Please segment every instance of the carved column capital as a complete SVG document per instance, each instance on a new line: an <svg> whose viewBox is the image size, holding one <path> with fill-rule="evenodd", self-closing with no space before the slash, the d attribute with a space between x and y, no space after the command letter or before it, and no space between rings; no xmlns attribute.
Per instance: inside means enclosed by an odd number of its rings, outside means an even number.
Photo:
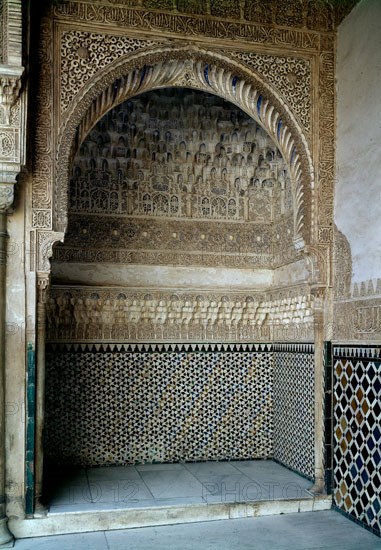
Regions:
<svg viewBox="0 0 381 550"><path fill-rule="evenodd" d="M37 279L38 303L40 303L45 304L46 302L47 293L50 283L50 273L48 272L37 272Z"/></svg>
<svg viewBox="0 0 381 550"><path fill-rule="evenodd" d="M14 198L14 185L11 183L0 183L0 213L5 213L12 206Z"/></svg>
<svg viewBox="0 0 381 550"><path fill-rule="evenodd" d="M326 295L326 287L323 285L317 285L311 287L311 294L313 298L313 308L315 313L319 312L323 312L324 310Z"/></svg>
<svg viewBox="0 0 381 550"><path fill-rule="evenodd" d="M23 71L23 67L15 67L0 65L0 105L4 111L4 121L5 125L9 125L10 119L11 107L17 102L21 88L21 78Z"/></svg>

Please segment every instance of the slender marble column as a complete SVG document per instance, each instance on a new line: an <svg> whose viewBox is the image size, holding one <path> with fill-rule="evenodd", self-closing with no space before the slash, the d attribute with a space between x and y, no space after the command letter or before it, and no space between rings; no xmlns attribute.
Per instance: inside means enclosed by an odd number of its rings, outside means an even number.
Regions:
<svg viewBox="0 0 381 550"><path fill-rule="evenodd" d="M13 185L0 184L0 546L8 546L13 544L13 537L8 529L7 524L8 519L6 515L6 483L5 460L5 399L6 395L5 384L5 325L6 303L6 275L7 241L8 237L7 228L7 217L6 212L13 202Z"/></svg>
<svg viewBox="0 0 381 550"><path fill-rule="evenodd" d="M45 394L45 355L46 333L46 298L50 280L49 281L50 274L45 272L39 272L37 275L37 352L36 375L36 414L35 453L35 516L41 514L45 514L45 508L41 501L43 485L43 445Z"/></svg>

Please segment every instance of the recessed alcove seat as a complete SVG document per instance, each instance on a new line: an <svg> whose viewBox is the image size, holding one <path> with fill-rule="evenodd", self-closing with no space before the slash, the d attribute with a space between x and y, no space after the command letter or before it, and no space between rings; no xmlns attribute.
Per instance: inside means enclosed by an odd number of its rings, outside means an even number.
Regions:
<svg viewBox="0 0 381 550"><path fill-rule="evenodd" d="M247 517L326 510L331 508L331 497L325 495L315 496L308 492L312 482L272 460L243 461L199 462L131 465L63 470L57 467L50 480L49 508L45 517L28 521L28 536L34 536L114 529L231 519ZM17 524L11 526L16 535L22 537L25 527Z"/></svg>

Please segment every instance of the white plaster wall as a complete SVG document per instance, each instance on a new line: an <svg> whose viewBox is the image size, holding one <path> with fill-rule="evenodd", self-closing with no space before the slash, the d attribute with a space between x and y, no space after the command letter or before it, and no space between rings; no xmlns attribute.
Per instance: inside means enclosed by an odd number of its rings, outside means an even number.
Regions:
<svg viewBox="0 0 381 550"><path fill-rule="evenodd" d="M228 290L239 289L259 290L268 288L272 282L272 271L265 269L252 270L248 269L218 268L195 267L129 265L117 264L55 263L52 270L54 281L64 284L111 285L150 288L196 288L224 289Z"/></svg>
<svg viewBox="0 0 381 550"><path fill-rule="evenodd" d="M338 30L337 57L337 181L335 201L335 220L338 227L347 237L351 247L353 260L353 281L357 282L381 276L381 0L362 0L342 23Z"/></svg>

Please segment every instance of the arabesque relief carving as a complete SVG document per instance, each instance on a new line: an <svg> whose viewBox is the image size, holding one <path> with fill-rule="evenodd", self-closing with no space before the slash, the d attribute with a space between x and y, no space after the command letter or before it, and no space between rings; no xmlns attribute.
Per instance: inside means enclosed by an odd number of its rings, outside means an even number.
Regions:
<svg viewBox="0 0 381 550"><path fill-rule="evenodd" d="M52 216L51 212L53 197L52 181L53 177L53 165L52 158L54 158L53 145L53 53L52 45L53 39L53 26L52 21L48 15L41 20L39 32L39 87L36 99L36 108L37 114L36 131L34 143L34 160L32 168L33 180L32 205L34 213L33 220L35 228L52 229Z"/></svg>
<svg viewBox="0 0 381 550"><path fill-rule="evenodd" d="M340 342L350 342L363 341L375 342L379 341L381 337L381 278L352 284L350 290L349 296L336 299L334 305L334 340Z"/></svg>
<svg viewBox="0 0 381 550"><path fill-rule="evenodd" d="M107 6L88 5L72 2L63 4L59 4L53 7L53 13L56 20L66 25L66 28L61 25L60 35L63 39L62 43L62 48L67 49L67 56L61 56L65 75L67 79L67 71L71 66L73 75L77 73L79 69L82 65L87 68L95 54L96 49L102 58L102 53L96 45L100 40L105 41L114 40L112 36L103 33L93 31L94 26L97 27L97 17L102 13L102 17L107 13L106 19L103 20L109 25L110 29L117 26L119 30L117 39L119 48L123 46L120 40L123 40L124 47L127 48L127 57L133 53L134 48L139 48L153 49L151 44L152 40L147 39L147 34L143 39L139 38L127 38L122 36L126 31L122 29L127 25L131 25L136 36L136 31L142 30L146 28L147 22L151 15L146 13L144 17L139 17L136 21L137 14L142 15L144 14L130 7L120 6L110 6L112 11L108 12ZM64 202L64 198L57 198L55 202L57 208L56 213L52 219L49 213L50 207L45 208L43 196L50 196L50 192L49 188L50 184L46 179L46 187L45 191L35 177L34 182L34 186L37 193L34 196L36 200L34 202L36 212L33 217L36 227L45 228L49 229L52 223L57 228L61 230L65 229L65 219L60 219L65 215L66 207ZM274 44L278 43L281 47L289 40L293 48L298 47L302 52L304 48L312 47L316 51L320 43L316 40L316 35L303 31L291 31L282 29L282 33L275 39L273 29L267 29L263 36L263 40L268 44ZM62 154L66 155L62 149L59 157L57 178L56 181L64 182L67 172L68 167L63 159ZM51 55L41 55L43 74L51 83ZM92 25L92 29L84 29L80 31L69 28L71 24L76 21L84 25L87 18ZM294 194L299 196L296 202L300 203L300 210L304 209L299 200L308 200L308 188L305 188L302 193L296 190ZM303 223L298 216L295 222L298 228L297 233L300 233L300 228L303 226L307 232L309 225L307 216ZM298 57L294 63L289 60L290 66L289 75L292 81L292 75L299 73L292 70L291 65L296 63L298 67L302 70L300 63L302 63L302 58ZM96 82L93 75L89 80L86 89L90 89L90 84L92 84L91 90L95 91L100 83ZM296 155L290 148L290 159L293 154L293 159L297 166L300 161L300 150ZM169 17L179 17L184 22L183 16L176 14L167 14L160 14L163 20ZM36 166L38 165L47 174L51 168L44 166L44 162L40 163L37 158ZM63 139L62 143L67 142L67 146L72 147L68 140L70 134L62 133ZM187 21L192 20L192 35L194 32L194 22L200 25L200 19L197 23L197 18L193 21L192 17L187 16ZM283 141L286 137L283 131L288 126L284 118L280 135L284 136ZM45 140L50 134L50 129L45 129L44 134L41 138ZM70 95L70 89L66 89L65 96L62 101L68 103L67 95ZM104 55L112 57L113 53L107 52L108 47L103 49ZM209 23L214 27L220 23L215 20L210 20ZM179 27L178 32L179 37L183 38L187 34L181 31ZM45 21L46 25L44 29L48 30L49 22L48 16ZM282 93L286 94L287 86L284 82ZM313 173L311 162L308 169L309 174ZM306 98L298 103L306 105ZM73 59L68 65L65 65L67 59ZM231 35L228 31L225 36L231 39ZM114 65L110 57L108 65ZM241 38L247 43L247 36ZM264 110L264 120L268 119ZM48 150L47 144L45 144L44 151ZM267 102L263 99L263 105L265 106ZM304 216L309 215L305 209ZM73 45L71 53L69 46ZM219 32L219 36L223 36L223 33ZM65 132L69 130L69 126L67 126ZM96 103L101 104L103 99ZM247 28L244 24L242 30ZM294 83L296 87L297 85L294 77ZM103 9L98 11L99 6ZM42 203L38 197L43 199ZM242 16L245 10L241 11ZM202 85L205 90L205 83ZM73 82L73 77L69 79ZM80 43L83 39L84 44ZM269 108L268 113L272 112ZM251 27L257 27L255 24ZM228 51L224 50L226 55ZM221 23L226 24L223 20ZM189 79L192 80L191 74ZM167 29L170 28L166 24ZM303 80L299 77L299 81ZM302 95L306 95L304 91ZM291 145L291 141L287 142ZM64 125L67 122L63 121ZM296 168L296 173L299 173ZM65 191L65 188L60 187ZM135 40L134 44L131 42ZM145 41L146 46L143 45ZM290 82L290 89L292 87ZM37 155L41 160L43 159ZM61 65L61 61L58 63ZM181 81L183 77L179 79ZM112 51L112 43L111 46Z"/></svg>
<svg viewBox="0 0 381 550"><path fill-rule="evenodd" d="M313 341L313 297L308 294L307 288L286 289L277 293L223 293L196 291L177 291L137 290L122 288L93 288L53 286L47 301L48 341L181 341L220 341L224 342L288 340L295 341Z"/></svg>
<svg viewBox="0 0 381 550"><path fill-rule="evenodd" d="M13 203L14 197L14 185L12 184L8 184L0 183L0 213L6 212L9 209Z"/></svg>
<svg viewBox="0 0 381 550"><path fill-rule="evenodd" d="M66 186L76 130L79 125L77 146L102 115L123 100L158 86L189 86L214 93L238 104L270 134L286 163L291 182L293 205L293 228L285 215L273 223L273 230L266 244L257 241L250 262L235 259L246 257L250 247L239 243L240 252L233 254L234 260L226 264L222 261L217 265L259 266L278 266L297 257L290 246L290 238L301 249L312 240L320 241L322 250L332 242L332 230L328 219L332 214L331 189L333 181L333 141L329 132L324 140L326 149L316 170L318 158L313 147L309 153L309 130L314 135L314 122L319 121L319 131L322 137L333 128L334 112L330 107L322 113L327 97L315 105L312 117L311 90L316 86L328 86L330 93L334 70L327 57L334 49L333 33L319 34L319 30L329 30L336 17L330 6L322 6L319 17L314 6L302 1L301 14L295 5L282 7L269 4L268 12L258 3L240 3L238 21L217 20L213 16L211 3L206 3L206 14L198 2L196 7L176 1L177 13L155 11L167 8L105 0L101 2L71 1L51 6L55 23L55 37L49 13L43 23L40 60L43 76L51 84L54 70L48 44L55 43L56 70L62 69L61 77L67 80L72 72L74 77L77 101L70 104L71 87L62 87L62 96L54 107L52 89L45 86L41 124L37 125L39 134L36 160L33 222L36 228L65 230L68 207ZM171 250L165 260L176 265L202 265L203 242L194 254L200 259L189 261L188 252ZM109 262L111 257L125 257L125 249L115 246L118 235L114 233L113 248L99 250L88 246L84 254L95 259L98 253ZM58 147L55 180L56 194L53 201L51 184L52 162L45 162L51 154L53 139ZM56 249L57 259L80 257L79 249L71 248ZM128 261L144 261L141 248L128 251ZM91 67L96 55L104 60L105 66L93 74ZM210 222L228 224L220 212L230 212L224 205ZM228 253L233 246L230 233L226 233L222 248ZM203 44L209 49L211 36L218 39L215 53L203 51ZM80 77L85 69L92 74L79 90ZM124 57L114 59L113 46L123 51ZM234 212L242 212L244 199L240 196ZM281 27L277 25L297 25L301 17L303 29ZM258 216L252 223L265 228L266 222ZM157 210L149 216L152 222L161 222ZM257 78L260 66L266 61L262 81ZM192 218L182 217L183 221L195 222L193 202ZM327 192L327 206L320 181L320 176ZM318 211L316 204L318 193L323 203ZM292 54L284 55L284 47L292 49ZM91 21L91 29L79 27ZM200 240L205 240L206 232L199 232ZM108 49L100 45L103 41L113 47ZM142 205L142 198L135 197L135 203ZM155 262L153 255L148 254L148 262ZM321 48L327 56L319 58ZM135 212L134 217L148 217ZM264 251L270 245L268 258ZM187 202L182 195L179 203ZM220 40L230 46L225 49ZM49 128L43 126L49 120Z"/></svg>
<svg viewBox="0 0 381 550"><path fill-rule="evenodd" d="M120 59L121 55L126 55L141 50L159 47L160 41L134 39L129 37L100 34L81 31L64 31L60 34L61 50L60 54L61 64L60 68L61 108L62 113L66 110L75 96L90 78L109 64ZM288 103L293 112L308 133L311 129L311 65L310 60L301 58L267 55L237 51L224 53L231 58L237 60L267 79L270 85L275 87L282 95Z"/></svg>
<svg viewBox="0 0 381 550"><path fill-rule="evenodd" d="M321 91L319 95L319 155L317 200L318 210L315 222L315 226L318 234L317 239L319 243L324 244L332 243L333 239L333 185L335 173L335 150L333 146L335 138L335 88L334 53L330 51L320 53L319 64L319 88Z"/></svg>
<svg viewBox="0 0 381 550"><path fill-rule="evenodd" d="M248 267L276 267L294 259L297 255L292 243L293 215L293 200L288 169L278 149L261 127L238 108L213 95L181 89L174 89L147 93L130 100L111 110L96 126L82 144L74 162L70 191L69 224L64 245L56 248L55 259L61 261L103 261L134 263L221 265Z"/></svg>
<svg viewBox="0 0 381 550"><path fill-rule="evenodd" d="M60 71L61 76L60 80L61 96L60 106L63 113L73 100L81 87L99 71L122 56L146 48L151 48L160 44L160 41L146 40L141 40L124 36L118 36L70 30L62 33L60 37L61 45L60 58L61 62Z"/></svg>
<svg viewBox="0 0 381 550"><path fill-rule="evenodd" d="M333 268L334 270L334 300L349 298L351 291L352 269L352 262L350 245L344 234L338 230L335 225L334 238Z"/></svg>
<svg viewBox="0 0 381 550"><path fill-rule="evenodd" d="M263 75L271 85L280 92L289 105L293 113L299 121L308 134L311 130L311 62L307 59L288 56L260 55L256 53L236 51L237 52L229 52L228 56L239 61L259 74Z"/></svg>
<svg viewBox="0 0 381 550"><path fill-rule="evenodd" d="M6 1L1 2L0 15L0 40L1 44L0 51L0 182L0 212L6 212L13 203L14 193L13 187L20 172L22 166L25 162L25 134L24 122L26 107L26 99L22 84L24 68L22 64L23 60L21 54L21 0L12 2Z"/></svg>
<svg viewBox="0 0 381 550"><path fill-rule="evenodd" d="M275 142L289 170L294 200L293 238L300 248L308 238L310 227L308 217L310 188L306 182L313 177L313 171L306 141L302 134L298 134L297 141L294 141L287 122L287 113L284 120L266 98L239 76L232 76L231 71L200 63L191 63L192 76L196 79L201 90L207 90L237 104L261 125ZM177 85L189 71L189 63L173 59L167 63L161 63L157 66L145 66L117 80L117 93L119 102L132 97L138 92L142 93L146 88L165 87ZM113 98L116 85L114 81L91 106L81 121L77 138L80 143L102 113L107 113L109 104L111 108L115 102ZM57 175L60 181L65 181L68 165L69 125L62 136L62 143ZM66 218L67 206L66 186L62 185L57 187L56 208L57 223L63 224ZM188 52L181 50L180 57ZM167 52L172 56L173 50ZM304 173L308 179L302 178Z"/></svg>
<svg viewBox="0 0 381 550"><path fill-rule="evenodd" d="M380 340L381 332L381 297L375 298L370 299L336 303L334 309L334 314L337 321L335 325L334 336L334 340L338 342L349 342L353 343L358 341L365 342L376 342Z"/></svg>

